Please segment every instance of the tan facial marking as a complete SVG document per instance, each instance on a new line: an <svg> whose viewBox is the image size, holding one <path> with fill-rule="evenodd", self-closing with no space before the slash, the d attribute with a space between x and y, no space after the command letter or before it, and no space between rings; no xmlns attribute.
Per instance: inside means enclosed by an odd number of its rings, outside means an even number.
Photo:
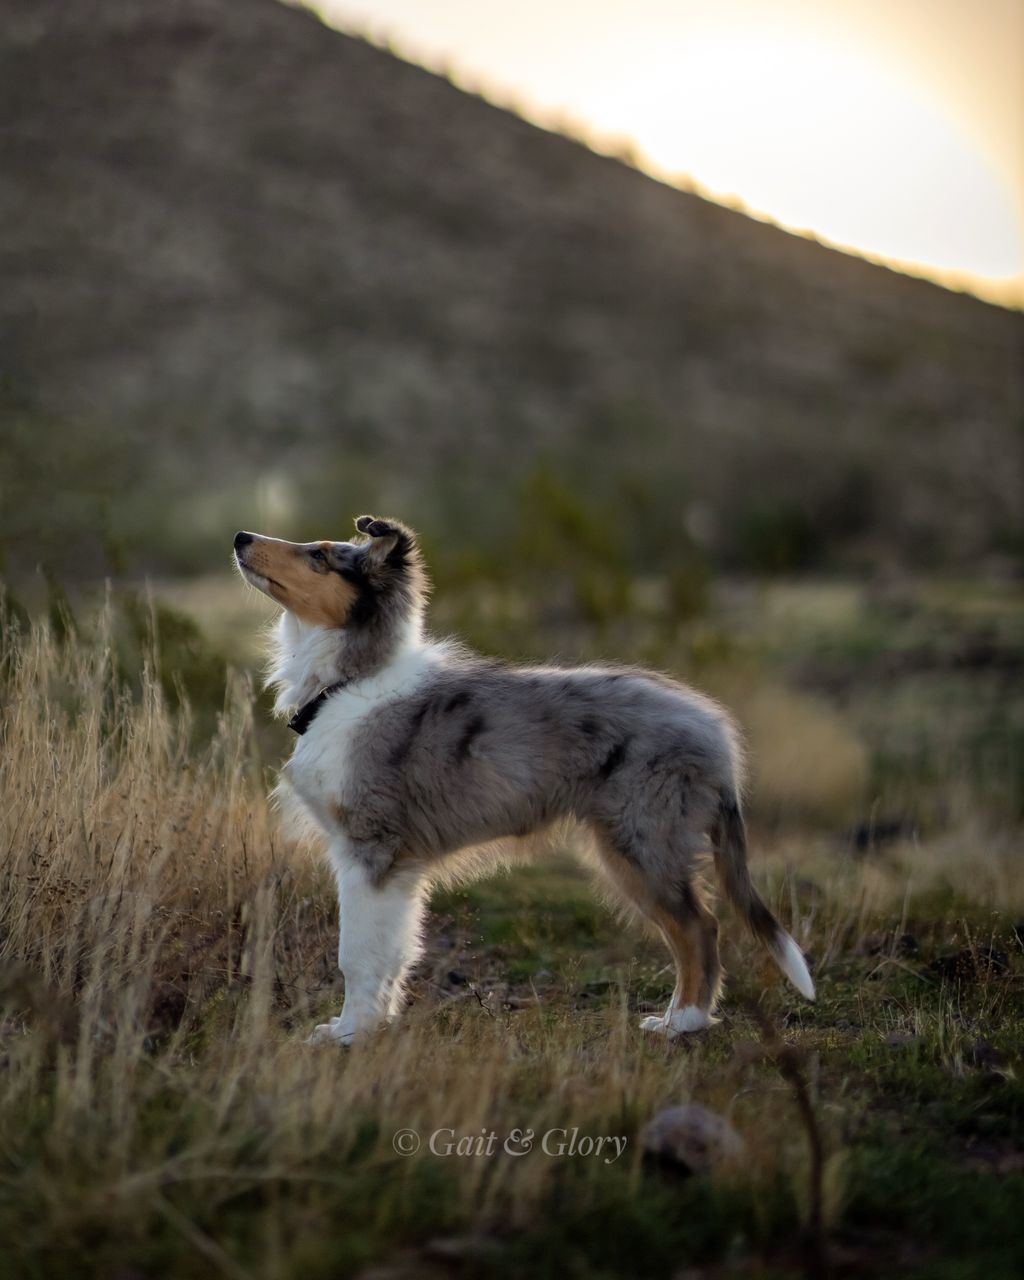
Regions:
<svg viewBox="0 0 1024 1280"><path fill-rule="evenodd" d="M305 623L328 627L341 627L345 625L357 596L357 588L336 573L319 571L310 561L307 554L312 544L298 544L258 535L237 554L243 569L266 580L266 585L259 582L253 583Z"/></svg>

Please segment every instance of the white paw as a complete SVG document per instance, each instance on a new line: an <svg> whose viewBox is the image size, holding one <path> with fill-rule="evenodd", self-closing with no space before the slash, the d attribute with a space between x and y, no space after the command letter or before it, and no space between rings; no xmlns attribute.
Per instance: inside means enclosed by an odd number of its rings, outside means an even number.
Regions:
<svg viewBox="0 0 1024 1280"><path fill-rule="evenodd" d="M663 1035L672 1040L678 1036L703 1030L716 1024L718 1020L707 1011L695 1006L687 1006L682 1008L669 1009L661 1018L652 1016L643 1019L640 1025L642 1030Z"/></svg>
<svg viewBox="0 0 1024 1280"><path fill-rule="evenodd" d="M305 1043L313 1045L324 1045L329 1044L346 1046L351 1044L355 1037L355 1031L341 1029L340 1019L332 1019L331 1023L317 1025Z"/></svg>
<svg viewBox="0 0 1024 1280"><path fill-rule="evenodd" d="M694 1032L706 1029L716 1024L718 1020L709 1011L696 1006L687 1006L682 1008L670 1009L665 1016L665 1021L670 1035L675 1035Z"/></svg>

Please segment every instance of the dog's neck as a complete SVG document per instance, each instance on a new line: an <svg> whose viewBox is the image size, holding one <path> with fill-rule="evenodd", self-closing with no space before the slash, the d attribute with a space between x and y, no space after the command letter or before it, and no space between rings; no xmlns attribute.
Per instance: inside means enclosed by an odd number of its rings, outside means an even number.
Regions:
<svg viewBox="0 0 1024 1280"><path fill-rule="evenodd" d="M271 663L267 683L276 690L275 711L286 713L309 702L325 687L337 684L349 684L374 674L402 655L423 645L422 618L417 614L403 620L401 624L383 631L373 628L329 628L305 623L284 609L273 634L271 649Z"/></svg>

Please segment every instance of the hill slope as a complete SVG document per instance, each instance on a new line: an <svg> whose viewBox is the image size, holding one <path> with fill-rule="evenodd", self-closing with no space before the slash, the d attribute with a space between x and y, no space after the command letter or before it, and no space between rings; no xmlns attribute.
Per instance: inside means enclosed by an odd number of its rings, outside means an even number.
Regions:
<svg viewBox="0 0 1024 1280"><path fill-rule="evenodd" d="M726 546L735 511L797 509L851 537L919 556L971 556L1019 536L1022 317L843 255L670 188L460 92L443 80L271 0L75 0L4 0L0 58L2 139L0 340L7 398L22 425L8 433L6 506L52 481L26 442L41 420L66 457L59 483L88 489L115 475L135 492L158 484L173 494L217 492L282 469L309 485L372 474L384 500L425 512L440 493L476 519L482 479L511 479L547 456L588 490L624 473L655 506L671 503L711 545ZM15 556L31 538L30 520L3 529ZM101 480L82 478L102 458Z"/></svg>

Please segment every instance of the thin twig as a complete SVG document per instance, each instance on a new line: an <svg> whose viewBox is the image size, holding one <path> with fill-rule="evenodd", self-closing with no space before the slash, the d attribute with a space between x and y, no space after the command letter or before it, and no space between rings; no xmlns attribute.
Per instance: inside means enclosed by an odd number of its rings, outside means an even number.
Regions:
<svg viewBox="0 0 1024 1280"><path fill-rule="evenodd" d="M824 1219L824 1143L804 1071L804 1055L797 1047L782 1040L772 1019L759 1008L753 1007L752 1012L761 1029L766 1052L776 1064L782 1077L792 1088L807 1138L809 1151L809 1212L804 1247L804 1270L809 1280L822 1280L829 1275L829 1261Z"/></svg>
<svg viewBox="0 0 1024 1280"><path fill-rule="evenodd" d="M468 985L471 991L481 1008L492 1018L496 1017L494 1010L490 1008L483 997L481 997L479 990L475 983L469 981Z"/></svg>

